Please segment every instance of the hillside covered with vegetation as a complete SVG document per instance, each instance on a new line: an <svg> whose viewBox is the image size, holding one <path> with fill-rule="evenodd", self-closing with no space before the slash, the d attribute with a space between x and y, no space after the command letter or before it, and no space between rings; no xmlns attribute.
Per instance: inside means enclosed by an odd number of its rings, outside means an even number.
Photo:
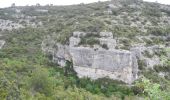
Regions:
<svg viewBox="0 0 170 100"><path fill-rule="evenodd" d="M141 2L132 4L129 4L124 2L120 3L121 7L114 7L113 2L108 1L106 2L100 2L89 4L83 4L67 6L54 6L50 5L44 6L37 5L37 6L12 7L0 9L0 40L4 40L5 44L0 51L0 100L120 100L170 100L170 55L170 30L170 6L156 3ZM72 67L72 62L67 62L64 68L62 68L56 63L52 61L52 55L46 53L42 51L42 41L50 37L49 45L56 47L52 42L64 44L68 44L69 37L72 36L73 31L92 32L96 33L104 31L112 32L114 37L119 41L116 49L128 50L136 44L144 45L146 47L157 45L166 46L159 52L150 53L146 51L144 54L147 58L151 58L155 55L161 59L161 65L156 65L151 68L147 68L145 63L141 60L139 62L139 73L140 77L130 86L122 82L105 78L96 80L92 80L89 78L78 78ZM99 37L97 36L88 36L81 40L82 45L88 44L91 45L99 43L94 37ZM166 74L162 77L159 73L163 73ZM108 47L103 46L104 48Z"/></svg>

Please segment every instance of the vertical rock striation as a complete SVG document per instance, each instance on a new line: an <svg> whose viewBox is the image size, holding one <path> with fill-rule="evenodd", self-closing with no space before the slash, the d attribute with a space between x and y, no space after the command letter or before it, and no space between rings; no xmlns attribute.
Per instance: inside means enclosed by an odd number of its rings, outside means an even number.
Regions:
<svg viewBox="0 0 170 100"><path fill-rule="evenodd" d="M82 32L74 32L73 35L73 37L70 37L70 41L69 46L57 44L57 49L55 53L54 52L54 56L53 60L59 64L59 65L64 67L67 60L72 61L74 70L77 72L78 77L82 78L83 77L88 77L92 79L104 78L106 77L111 79L123 81L124 82L130 84L135 80L138 78L138 65L136 57L136 55L130 51L124 50L117 50L115 49L116 43L116 41L113 37L112 33L108 32L102 32L99 34L101 38L97 38L100 42L101 45L106 44L108 47L108 49L98 48L93 48L89 46L86 47L78 45L80 44L81 38L79 37L83 37L87 35L86 33Z"/></svg>

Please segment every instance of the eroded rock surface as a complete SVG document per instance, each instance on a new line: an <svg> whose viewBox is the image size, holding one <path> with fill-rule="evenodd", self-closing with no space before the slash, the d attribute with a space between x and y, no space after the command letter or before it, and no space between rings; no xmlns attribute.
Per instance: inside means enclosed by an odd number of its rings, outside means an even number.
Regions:
<svg viewBox="0 0 170 100"><path fill-rule="evenodd" d="M100 42L101 45L106 44L109 48L110 49L105 49L100 47L99 45L95 45L92 47L89 46L85 47L79 44L81 40L80 36L81 37L83 37L87 35L87 33L81 32L74 32L72 37L70 37L69 42L70 40L69 46L65 45L57 44L56 50L54 53L53 61L57 62L59 65L64 67L67 60L73 62L73 67L74 69L77 73L78 77L82 78L83 77L88 77L92 79L95 79L107 77L115 80L119 80L124 82L130 84L135 80L138 78L138 67L137 60L135 54L130 51L124 50L118 50L114 49L116 45L116 41L113 37L112 33L108 32L102 32L99 34L101 38L97 38Z"/></svg>
<svg viewBox="0 0 170 100"><path fill-rule="evenodd" d="M136 71L138 64L137 66L137 61L133 56L131 52L123 50L124 51L118 50L97 50L97 51L91 48L85 47L76 47L78 48L73 47L71 48L70 49L70 53L72 57L73 64L76 72L77 72L79 77L89 77L93 79L103 78L104 77L108 77L112 79L115 79L123 81L127 83L132 83L133 81L133 80L137 79L137 69Z"/></svg>

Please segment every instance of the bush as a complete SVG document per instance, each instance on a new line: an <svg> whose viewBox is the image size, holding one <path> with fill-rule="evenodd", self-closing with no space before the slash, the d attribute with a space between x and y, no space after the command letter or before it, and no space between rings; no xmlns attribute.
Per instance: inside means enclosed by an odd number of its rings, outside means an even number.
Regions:
<svg viewBox="0 0 170 100"><path fill-rule="evenodd" d="M145 65L144 60L138 60L138 66L140 70L144 70L145 69Z"/></svg>
<svg viewBox="0 0 170 100"><path fill-rule="evenodd" d="M162 65L164 66L160 65L155 65L154 68L155 71L158 72L170 72L170 65Z"/></svg>
<svg viewBox="0 0 170 100"><path fill-rule="evenodd" d="M86 44L91 45L91 46L96 44L100 44L100 41L97 39L93 37L85 38L86 37L82 38L81 39L80 45L81 44Z"/></svg>
<svg viewBox="0 0 170 100"><path fill-rule="evenodd" d="M37 68L34 70L32 75L29 81L30 85L30 88L37 92L44 93L42 94L48 95L46 96L52 95L54 84L53 79L49 77L49 73L46 69L38 67L39 68Z"/></svg>
<svg viewBox="0 0 170 100"><path fill-rule="evenodd" d="M145 95L146 96L150 97L145 99L157 100L169 100L170 98L169 93L165 91L162 91L159 84L155 83L151 83L148 79L144 78L143 77L141 81L137 81L135 84L135 88L136 86L135 90L141 90L139 92Z"/></svg>
<svg viewBox="0 0 170 100"><path fill-rule="evenodd" d="M160 10L158 5L155 3L156 4L150 4L146 5L146 6L143 10L142 8L142 13L144 16L148 16L151 17L149 16L156 17L161 17L162 15L161 10Z"/></svg>

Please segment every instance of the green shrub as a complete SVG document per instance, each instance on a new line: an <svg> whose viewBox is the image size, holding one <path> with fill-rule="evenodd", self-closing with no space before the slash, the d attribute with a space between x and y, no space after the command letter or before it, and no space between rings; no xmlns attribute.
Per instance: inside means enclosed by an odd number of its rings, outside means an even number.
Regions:
<svg viewBox="0 0 170 100"><path fill-rule="evenodd" d="M81 44L86 44L91 45L91 46L96 44L100 44L100 41L97 39L93 37L85 38L86 37L82 38L81 39L80 45Z"/></svg>
<svg viewBox="0 0 170 100"><path fill-rule="evenodd" d="M166 29L158 28L152 28L151 30L150 28L148 33L154 35L159 36L166 35L167 34L165 30Z"/></svg>
<svg viewBox="0 0 170 100"><path fill-rule="evenodd" d="M53 78L49 77L49 73L46 69L38 67L35 71L34 70L30 80L29 81L30 89L31 87L34 91L38 92L43 93L48 96L51 95L52 95L53 90L54 86L54 83Z"/></svg>
<svg viewBox="0 0 170 100"><path fill-rule="evenodd" d="M134 89L139 90L141 90L139 92L149 97L147 98L146 96L146 99L155 100L161 100L159 99L164 100L169 100L170 98L169 93L165 91L162 91L159 84L155 83L151 83L148 79L144 78L143 77L141 81L137 81L135 85L136 88ZM136 89L137 87L139 89Z"/></svg>
<svg viewBox="0 0 170 100"><path fill-rule="evenodd" d="M164 66L160 65L155 65L154 68L155 71L158 72L170 72L170 65L162 65Z"/></svg>
<svg viewBox="0 0 170 100"><path fill-rule="evenodd" d="M138 66L140 70L144 70L146 65L145 66L144 60L138 60Z"/></svg>
<svg viewBox="0 0 170 100"><path fill-rule="evenodd" d="M150 58L151 58L155 55L153 53L152 55L149 51L145 50L144 52L144 56Z"/></svg>

